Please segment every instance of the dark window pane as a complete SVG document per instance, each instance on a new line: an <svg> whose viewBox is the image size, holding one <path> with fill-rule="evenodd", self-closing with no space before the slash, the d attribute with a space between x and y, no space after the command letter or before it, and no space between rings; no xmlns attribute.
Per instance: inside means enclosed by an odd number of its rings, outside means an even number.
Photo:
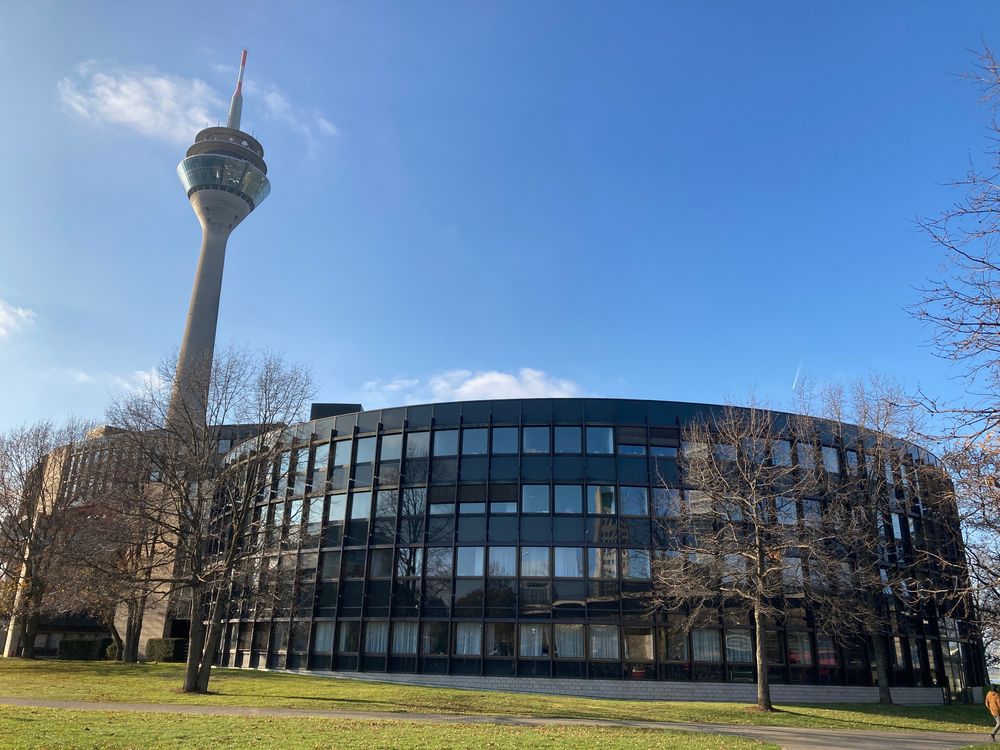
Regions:
<svg viewBox="0 0 1000 750"><path fill-rule="evenodd" d="M487 452L487 444L488 430L485 428L477 428L471 429L467 428L462 430L462 455L485 455Z"/></svg>
<svg viewBox="0 0 1000 750"><path fill-rule="evenodd" d="M522 432L523 448L523 453L528 454L545 454L549 453L549 427L525 427Z"/></svg>
<svg viewBox="0 0 1000 750"><path fill-rule="evenodd" d="M587 449L587 453L592 454L613 454L614 450L613 429L609 427L586 427Z"/></svg>
<svg viewBox="0 0 1000 750"><path fill-rule="evenodd" d="M506 427L504 428L493 428L493 439L492 454L516 454L518 450L518 429L514 427Z"/></svg>
<svg viewBox="0 0 1000 750"><path fill-rule="evenodd" d="M434 433L434 439L433 454L435 457L444 456L456 456L458 453L458 430L436 430Z"/></svg>
<svg viewBox="0 0 1000 750"><path fill-rule="evenodd" d="M510 657L514 655L514 623L486 623L485 653L486 657Z"/></svg>
<svg viewBox="0 0 1000 750"><path fill-rule="evenodd" d="M383 435L382 438L380 458L381 461L398 460L401 458L402 446L402 434L393 434L391 435Z"/></svg>
<svg viewBox="0 0 1000 750"><path fill-rule="evenodd" d="M582 453L582 432L580 427L572 427L558 426L554 428L555 432L555 453L576 454Z"/></svg>
<svg viewBox="0 0 1000 750"><path fill-rule="evenodd" d="M426 488L409 488L403 490L401 496L400 511L400 515L405 516L422 516L426 503Z"/></svg>
<svg viewBox="0 0 1000 750"><path fill-rule="evenodd" d="M377 495L376 510L376 518L391 518L395 517L397 508L397 490L380 490Z"/></svg>
<svg viewBox="0 0 1000 750"><path fill-rule="evenodd" d="M420 577L422 566L422 549L417 547L400 547L397 551L396 576L401 578L410 577Z"/></svg>
<svg viewBox="0 0 1000 750"><path fill-rule="evenodd" d="M356 464L366 463L370 463L374 461L375 453L376 437L365 437L357 440L357 448L355 460Z"/></svg>
<svg viewBox="0 0 1000 750"><path fill-rule="evenodd" d="M618 445L618 451L619 455L630 456L642 456L646 455L646 447L643 445Z"/></svg>
<svg viewBox="0 0 1000 750"><path fill-rule="evenodd" d="M621 515L640 516L645 516L649 513L647 489L643 487L620 487L621 499Z"/></svg>
<svg viewBox="0 0 1000 750"><path fill-rule="evenodd" d="M421 653L425 655L448 655L448 623L426 622L422 625Z"/></svg>
<svg viewBox="0 0 1000 750"><path fill-rule="evenodd" d="M452 574L452 549L449 547L428 547L426 550L426 575L429 577L450 577Z"/></svg>
<svg viewBox="0 0 1000 750"><path fill-rule="evenodd" d="M555 513L562 513L581 514L583 510L582 495L583 491L581 485L555 485Z"/></svg>
<svg viewBox="0 0 1000 750"><path fill-rule="evenodd" d="M429 454L429 443L430 433L426 432L413 432L406 435L406 456L408 459L419 458L426 458Z"/></svg>
<svg viewBox="0 0 1000 750"><path fill-rule="evenodd" d="M549 513L549 485L522 485L522 513Z"/></svg>
<svg viewBox="0 0 1000 750"><path fill-rule="evenodd" d="M371 551L368 575L371 578L389 578L392 574L392 549L376 549Z"/></svg>
<svg viewBox="0 0 1000 750"><path fill-rule="evenodd" d="M350 550L344 553L343 578L363 578L365 570L365 550Z"/></svg>

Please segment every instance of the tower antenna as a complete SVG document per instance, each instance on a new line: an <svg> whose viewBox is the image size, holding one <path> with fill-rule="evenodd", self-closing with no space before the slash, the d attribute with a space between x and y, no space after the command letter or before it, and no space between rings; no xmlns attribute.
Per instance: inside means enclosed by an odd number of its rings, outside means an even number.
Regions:
<svg viewBox="0 0 1000 750"><path fill-rule="evenodd" d="M247 49L243 48L242 53L236 88L232 98L228 118L227 127L239 131L242 107L242 86L247 56Z"/></svg>

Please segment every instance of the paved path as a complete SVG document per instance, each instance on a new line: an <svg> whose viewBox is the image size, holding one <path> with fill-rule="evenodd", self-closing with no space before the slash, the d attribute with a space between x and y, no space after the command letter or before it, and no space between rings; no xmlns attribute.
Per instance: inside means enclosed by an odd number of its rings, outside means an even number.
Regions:
<svg viewBox="0 0 1000 750"><path fill-rule="evenodd" d="M696 723L672 723L644 721L439 714L294 709L290 708L101 702L46 700L30 698L0 697L0 705L97 711L163 713L252 717L309 718L465 723L486 723L516 726L604 726L689 731L746 737L776 744L787 750L951 750L976 742L988 741L986 731L980 734L937 732L897 732L756 726L742 726Z"/></svg>

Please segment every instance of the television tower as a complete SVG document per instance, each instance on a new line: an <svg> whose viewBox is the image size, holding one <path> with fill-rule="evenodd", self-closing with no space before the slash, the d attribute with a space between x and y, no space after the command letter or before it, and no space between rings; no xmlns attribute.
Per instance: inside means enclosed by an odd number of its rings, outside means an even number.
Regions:
<svg viewBox="0 0 1000 750"><path fill-rule="evenodd" d="M213 357L226 247L231 231L266 198L271 190L261 144L250 135L240 130L242 107L242 88L247 52L244 48L226 127L208 127L200 132L176 169L202 228L202 245L180 351L168 415L168 422L174 419L204 421L207 406L208 386Z"/></svg>

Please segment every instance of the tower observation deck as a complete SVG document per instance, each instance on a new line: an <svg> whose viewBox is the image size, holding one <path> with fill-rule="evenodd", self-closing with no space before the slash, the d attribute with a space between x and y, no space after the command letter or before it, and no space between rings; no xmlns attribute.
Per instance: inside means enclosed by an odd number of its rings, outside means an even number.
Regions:
<svg viewBox="0 0 1000 750"><path fill-rule="evenodd" d="M203 422L207 403L208 386L214 349L226 247L231 233L270 193L270 185L260 142L240 128L242 109L242 89L247 53L244 49L226 126L209 127L199 132L176 170L202 228L202 245L178 361L168 420L181 418Z"/></svg>

